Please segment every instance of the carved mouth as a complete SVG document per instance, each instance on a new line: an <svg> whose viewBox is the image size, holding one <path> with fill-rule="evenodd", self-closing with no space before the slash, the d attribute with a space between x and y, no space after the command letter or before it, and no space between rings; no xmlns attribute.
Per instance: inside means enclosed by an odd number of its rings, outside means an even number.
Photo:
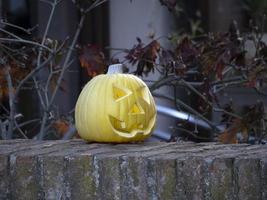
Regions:
<svg viewBox="0 0 267 200"><path fill-rule="evenodd" d="M155 122L155 117L152 118L149 123L146 129L144 129L144 125L140 123L141 124L136 124L128 128L126 122L123 121L116 118L112 116L109 116L109 121L112 128L115 133L123 137L130 138L134 137L139 134L141 134L145 136L149 134L150 134L152 127L153 129L154 120ZM130 129L131 131L131 132L129 131Z"/></svg>

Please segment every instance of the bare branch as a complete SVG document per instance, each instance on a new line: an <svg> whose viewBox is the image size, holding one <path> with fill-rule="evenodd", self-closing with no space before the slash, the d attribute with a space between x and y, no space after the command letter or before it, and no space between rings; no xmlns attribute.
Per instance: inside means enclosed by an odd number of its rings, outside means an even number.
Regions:
<svg viewBox="0 0 267 200"><path fill-rule="evenodd" d="M29 44L35 46L37 46L46 50L50 52L50 53L54 53L53 50L48 47L44 45L42 45L39 43L28 40L23 39L19 39L5 38L0 38L0 41L7 42L22 43Z"/></svg>
<svg viewBox="0 0 267 200"><path fill-rule="evenodd" d="M46 27L45 31L44 32L42 40L41 45L44 45L45 43L48 32L51 25L51 23L55 10L57 4L57 0L53 0L55 1L53 3L49 2L51 5L52 6L49 17ZM39 51L37 59L37 67L39 67L42 55L42 50L44 49L40 48Z"/></svg>
<svg viewBox="0 0 267 200"><path fill-rule="evenodd" d="M35 26L31 28L27 29L24 28L20 26L18 26L14 24L9 23L3 20L0 20L0 23L4 25L9 26L13 28L15 28L24 32L30 35L32 31L38 27L38 25Z"/></svg>
<svg viewBox="0 0 267 200"><path fill-rule="evenodd" d="M51 54L40 66L35 68L28 74L27 75L24 79L20 81L19 85L16 87L15 98L16 99L21 88L31 77L32 79L32 76L45 66L49 63L54 56L54 55Z"/></svg>
<svg viewBox="0 0 267 200"><path fill-rule="evenodd" d="M90 7L86 9L84 13L88 13L89 12L95 8L108 1L109 0L98 0L94 2Z"/></svg>
<svg viewBox="0 0 267 200"><path fill-rule="evenodd" d="M45 102L42 96L39 85L34 75L32 78L34 82L35 88L37 92L41 105L44 110L46 110L46 107Z"/></svg>
<svg viewBox="0 0 267 200"><path fill-rule="evenodd" d="M9 115L9 123L7 135L7 139L11 139L13 135L13 129L15 118L15 111L16 113L14 102L14 89L11 76L10 73L10 67L8 66L6 67L5 68L5 76L7 83L8 87L9 103L10 112Z"/></svg>
<svg viewBox="0 0 267 200"><path fill-rule="evenodd" d="M16 120L14 120L14 123L15 127L24 138L24 139L28 139L28 138L21 129L18 125Z"/></svg>

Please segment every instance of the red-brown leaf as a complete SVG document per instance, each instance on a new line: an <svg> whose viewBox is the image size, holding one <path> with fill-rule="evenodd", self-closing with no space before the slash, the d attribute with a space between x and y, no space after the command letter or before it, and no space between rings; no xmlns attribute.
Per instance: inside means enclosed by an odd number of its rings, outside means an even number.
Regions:
<svg viewBox="0 0 267 200"><path fill-rule="evenodd" d="M57 132L59 135L63 136L68 130L70 126L70 124L65 120L60 119L58 120L53 123L53 127Z"/></svg>
<svg viewBox="0 0 267 200"><path fill-rule="evenodd" d="M222 80L223 78L223 71L225 66L223 62L221 61L219 61L216 65L215 70L216 68L216 75L219 80Z"/></svg>
<svg viewBox="0 0 267 200"><path fill-rule="evenodd" d="M138 44L136 45L134 45L134 47L128 51L127 50L127 54L125 57L129 62L130 64L135 65L137 62L137 70L134 72L139 75L150 73L149 72L154 70L154 63L158 56L158 53L160 49L160 44L157 40L153 40L152 42L145 46L144 45L141 40L141 39L137 38Z"/></svg>
<svg viewBox="0 0 267 200"><path fill-rule="evenodd" d="M183 38L177 47L176 50L177 55L181 56L184 62L190 62L195 59L198 54L198 53L197 49L193 46L192 42L188 37L184 37L186 38Z"/></svg>
<svg viewBox="0 0 267 200"><path fill-rule="evenodd" d="M91 77L95 76L99 74L104 73L106 66L105 57L103 53L100 49L99 47L92 45L88 44L90 45L83 46L81 50L81 53L79 57L80 62L81 66L86 68L88 75Z"/></svg>
<svg viewBox="0 0 267 200"><path fill-rule="evenodd" d="M233 119L233 124L221 134L218 137L219 141L225 144L234 144L238 143L237 134L240 133L242 134L243 140L244 141L246 141L248 137L248 130L243 120L239 119L235 119L234 121Z"/></svg>
<svg viewBox="0 0 267 200"><path fill-rule="evenodd" d="M177 3L177 0L160 0L161 4L167 7L170 11L174 10Z"/></svg>

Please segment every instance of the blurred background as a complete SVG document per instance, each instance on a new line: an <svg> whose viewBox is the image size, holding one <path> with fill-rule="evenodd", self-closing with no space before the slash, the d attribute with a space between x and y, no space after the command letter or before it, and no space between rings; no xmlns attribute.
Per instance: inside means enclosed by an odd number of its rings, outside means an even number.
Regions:
<svg viewBox="0 0 267 200"><path fill-rule="evenodd" d="M144 43L150 42L152 37L159 38L164 36L187 33L194 35L200 35L204 33L213 32L227 31L231 23L235 20L240 30L246 32L248 29L250 19L261 20L260 13L266 12L267 4L265 0L193 0L171 0L167 1L153 0L110 0L95 9L87 15L83 29L79 38L79 44L93 44L99 46L111 59L114 55L119 61L124 59L123 55L118 54L117 49L131 49L136 42L137 37L141 38ZM43 1L33 0L0 0L1 16L9 21L9 22L25 28L30 28L38 25L34 32L33 36L37 38L43 34L49 15L50 9L49 5ZM67 73L65 80L64 79L66 91L59 91L63 94L57 96L57 101L59 105L59 110L63 113L67 113L74 108L76 101L81 90L85 83L90 79L87 74L84 68L81 69L77 54L77 60L72 64L71 73ZM63 0L56 9L55 16L48 34L49 37L59 40L63 40L67 37L72 37L76 29L80 16L71 0ZM176 120L159 114L156 132L160 134L168 133ZM156 104L174 108L173 102L156 98ZM244 94L241 93L234 101L242 101L245 105L247 101L255 101L255 97L244 98ZM149 80L156 80L160 74L154 73L142 78ZM164 87L158 92L171 95L172 91L167 87ZM36 105L22 105L22 109L31 110ZM194 104L194 99L188 98L187 102ZM22 98L28 98L26 93ZM166 41L166 46L170 45ZM31 116L31 111L27 113ZM166 134L166 138L171 137ZM18 35L23 33L17 32Z"/></svg>

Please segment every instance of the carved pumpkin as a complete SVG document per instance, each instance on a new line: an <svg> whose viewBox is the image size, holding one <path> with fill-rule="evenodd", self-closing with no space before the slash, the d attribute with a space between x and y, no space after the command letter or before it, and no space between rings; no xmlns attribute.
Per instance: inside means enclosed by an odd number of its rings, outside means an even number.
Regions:
<svg viewBox="0 0 267 200"><path fill-rule="evenodd" d="M156 118L156 112L154 100L148 88L144 82L134 75L117 73L112 72L112 74L100 75L95 77L85 86L80 95L77 102L75 111L76 127L81 138L89 141L106 142L122 142L141 141L150 136L152 130L154 126ZM109 67L109 72L112 67L118 68L121 65L114 65Z"/></svg>

